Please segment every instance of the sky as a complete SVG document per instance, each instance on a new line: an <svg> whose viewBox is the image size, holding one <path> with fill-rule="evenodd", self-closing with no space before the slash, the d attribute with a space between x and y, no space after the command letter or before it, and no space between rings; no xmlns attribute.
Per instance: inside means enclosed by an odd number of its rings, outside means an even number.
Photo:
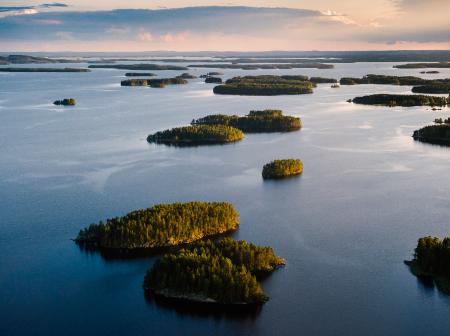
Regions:
<svg viewBox="0 0 450 336"><path fill-rule="evenodd" d="M393 50L450 49L450 0L279 0L245 1L231 0L227 1L159 0L77 0L58 2L46 2L19 0L0 0L0 51L155 51L159 50L182 51L211 51L326 50Z"/></svg>

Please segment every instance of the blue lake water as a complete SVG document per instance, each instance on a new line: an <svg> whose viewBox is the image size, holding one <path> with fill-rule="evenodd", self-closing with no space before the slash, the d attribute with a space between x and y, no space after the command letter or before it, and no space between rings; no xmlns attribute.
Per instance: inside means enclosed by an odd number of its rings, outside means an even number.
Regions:
<svg viewBox="0 0 450 336"><path fill-rule="evenodd" d="M450 149L416 142L410 137L413 131L439 117L450 117L450 110L433 111L428 107L394 108L354 105L345 102L348 98L371 93L409 93L410 87L370 85L332 87L321 83L312 95L265 97L214 96L213 85L192 79L188 85L157 89L119 86L125 71L96 69L89 73L0 73L0 299L0 335L171 335L443 335L450 331L450 297L424 285L411 275L402 261L410 258L418 238L425 235L450 236ZM82 227L94 222L158 203L191 200L228 201L234 203L241 215L241 225L234 237L273 247L278 254L287 260L287 264L262 283L270 300L257 315L236 317L181 312L145 299L141 286L145 272L156 259L107 260L95 253L84 253L71 241ZM250 109L281 108L287 114L301 117L304 127L301 131L282 134L250 134L242 141L232 145L181 148L151 145L146 142L146 135L159 130L188 124L192 119L215 113L245 115ZM331 77L362 76L369 73L425 76L429 78L450 77L450 69L443 69L439 75L420 75L418 69L394 70L391 63L337 64L333 70L308 69L259 71L224 70L225 78L246 74L300 74ZM262 165L275 158L300 157L305 165L302 177L279 181L262 181L261 172ZM74 108L55 107L50 102L65 97L75 97L78 104ZM183 71L158 71L161 77L178 75ZM199 75L211 69L192 69L191 73Z"/></svg>

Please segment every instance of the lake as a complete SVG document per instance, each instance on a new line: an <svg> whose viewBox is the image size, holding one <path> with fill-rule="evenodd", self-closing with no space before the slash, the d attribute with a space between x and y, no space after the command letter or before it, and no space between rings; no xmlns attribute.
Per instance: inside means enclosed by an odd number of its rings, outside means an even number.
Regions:
<svg viewBox="0 0 450 336"><path fill-rule="evenodd" d="M158 89L120 86L125 70L95 69L89 73L0 73L0 291L1 335L177 335L442 335L450 330L450 298L412 276L402 261L410 259L419 237L429 235L450 236L450 148L414 142L412 132L439 117L450 117L449 108L433 112L429 107L393 108L348 104L346 100L361 95L375 93L410 93L410 87L383 85L342 86L337 89L321 83L312 95L264 97L216 96L211 92L215 84L204 84L201 79L190 80L189 84ZM86 225L159 203L191 200L232 202L240 212L241 224L234 237L273 247L288 263L261 284L271 299L254 315L230 316L174 309L145 298L142 287L144 274L156 257L127 260L104 259L100 254L83 252L71 241ZM285 114L302 117L303 130L290 133L248 134L242 142L226 145L179 148L146 143L147 134L188 123L193 119L216 113L245 115L252 109L281 108ZM246 74L301 74L336 78L369 74L412 75L434 78L450 77L450 69L441 69L438 75L419 75L421 69L392 69L393 62L338 64L331 70L304 69L284 70L223 70L226 78ZM262 166L273 159L299 157L305 166L301 177L279 181L264 181L261 176ZM58 107L51 104L55 100L69 97L77 99L76 107ZM162 77L178 75L185 71L155 71ZM212 69L191 69L191 73L200 75ZM85 67L81 64L62 64L56 66Z"/></svg>

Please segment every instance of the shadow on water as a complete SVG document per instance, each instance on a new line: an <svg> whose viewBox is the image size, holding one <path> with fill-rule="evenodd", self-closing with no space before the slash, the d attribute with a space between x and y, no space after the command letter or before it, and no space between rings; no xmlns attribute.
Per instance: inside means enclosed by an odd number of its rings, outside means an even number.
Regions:
<svg viewBox="0 0 450 336"><path fill-rule="evenodd" d="M262 310L262 305L231 305L212 303L199 303L186 300L167 298L144 291L146 303L151 306L155 305L161 309L174 311L179 315L203 318L213 318L218 320L222 319L241 320L248 320L252 321L256 319Z"/></svg>

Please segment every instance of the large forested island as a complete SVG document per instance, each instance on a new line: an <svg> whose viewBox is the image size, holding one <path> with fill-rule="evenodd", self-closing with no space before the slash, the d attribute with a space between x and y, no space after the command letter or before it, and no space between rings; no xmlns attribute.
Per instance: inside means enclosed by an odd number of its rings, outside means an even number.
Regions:
<svg viewBox="0 0 450 336"><path fill-rule="evenodd" d="M365 96L357 97L349 101L357 104L372 105L379 105L392 107L397 106L403 106L407 107L416 106L445 106L450 103L450 99L445 97L422 95L409 95L387 94L374 94Z"/></svg>
<svg viewBox="0 0 450 336"><path fill-rule="evenodd" d="M174 85L187 84L188 82L187 80L180 77L176 77L172 78L168 78L146 79L129 79L121 81L121 86L149 86L153 88L163 88L167 86L168 85Z"/></svg>
<svg viewBox="0 0 450 336"><path fill-rule="evenodd" d="M411 63L399 65L395 65L394 68L403 69L413 69L432 68L450 68L450 62L433 62L429 63Z"/></svg>
<svg viewBox="0 0 450 336"><path fill-rule="evenodd" d="M418 277L425 278L432 278L439 289L448 294L450 294L450 237L446 237L442 240L436 237L427 236L419 239L417 246L415 249L413 260L404 262L410 267L411 272Z"/></svg>
<svg viewBox="0 0 450 336"><path fill-rule="evenodd" d="M236 128L224 125L196 125L190 126L180 127L158 132L147 137L147 142L152 143L180 146L194 146L198 145L221 144L230 143L242 140L245 136L243 132Z"/></svg>
<svg viewBox="0 0 450 336"><path fill-rule="evenodd" d="M436 125L429 125L422 128L413 132L413 136L414 140L418 140L418 141L449 146L450 146L450 120L448 119L444 120L440 119L435 119Z"/></svg>
<svg viewBox="0 0 450 336"><path fill-rule="evenodd" d="M268 247L262 247L243 241L237 241L227 238L219 242L207 241L196 243L181 250L176 253L165 255L163 259L156 262L152 269L148 271L145 277L143 286L145 291L168 298L185 300L197 302L220 304L262 304L268 300L257 281L255 274L270 272L285 263L283 259L276 256L272 248Z"/></svg>
<svg viewBox="0 0 450 336"><path fill-rule="evenodd" d="M239 222L239 215L231 203L220 202L190 202L156 205L150 208L133 211L122 217L116 217L108 220L104 223L92 224L88 227L80 231L75 241L80 244L103 249L148 249L175 246L176 245L190 243L206 237L228 232L237 229Z"/></svg>
<svg viewBox="0 0 450 336"><path fill-rule="evenodd" d="M143 63L145 64L108 64L90 65L87 67L92 68L114 69L129 70L186 70L189 68L182 66L167 65L151 64L147 64Z"/></svg>
<svg viewBox="0 0 450 336"><path fill-rule="evenodd" d="M236 115L231 116L219 114L215 115L211 115L192 121L192 125L226 125L234 127L246 132L252 133L269 132L286 132L298 130L302 127L300 118L291 116L284 116L281 110L263 110L261 111L252 111L246 116L240 117Z"/></svg>
<svg viewBox="0 0 450 336"><path fill-rule="evenodd" d="M275 160L269 163L264 165L262 172L262 177L265 179L279 179L287 177L294 176L301 174L303 170L303 165L300 159L284 159L282 160Z"/></svg>
<svg viewBox="0 0 450 336"><path fill-rule="evenodd" d="M59 63L76 63L81 62L80 60L58 59L53 58L41 57L26 55L21 55L19 54L17 55L0 56L0 64L36 64Z"/></svg>
<svg viewBox="0 0 450 336"><path fill-rule="evenodd" d="M371 84L378 84L401 85L429 85L450 84L450 79L424 79L419 77L411 76L396 76L378 75L370 74L360 78L348 77L344 77L340 79L340 84L343 85Z"/></svg>
<svg viewBox="0 0 450 336"><path fill-rule="evenodd" d="M247 95L260 96L285 95L292 95L313 93L314 83L310 82L306 76L284 76L262 75L260 76L253 76L235 77L226 81L224 85L217 85L213 90L215 94Z"/></svg>
<svg viewBox="0 0 450 336"><path fill-rule="evenodd" d="M13 67L0 67L0 72L69 72L73 73L84 72L90 72L91 70L83 68L43 68L45 67L37 68Z"/></svg>

